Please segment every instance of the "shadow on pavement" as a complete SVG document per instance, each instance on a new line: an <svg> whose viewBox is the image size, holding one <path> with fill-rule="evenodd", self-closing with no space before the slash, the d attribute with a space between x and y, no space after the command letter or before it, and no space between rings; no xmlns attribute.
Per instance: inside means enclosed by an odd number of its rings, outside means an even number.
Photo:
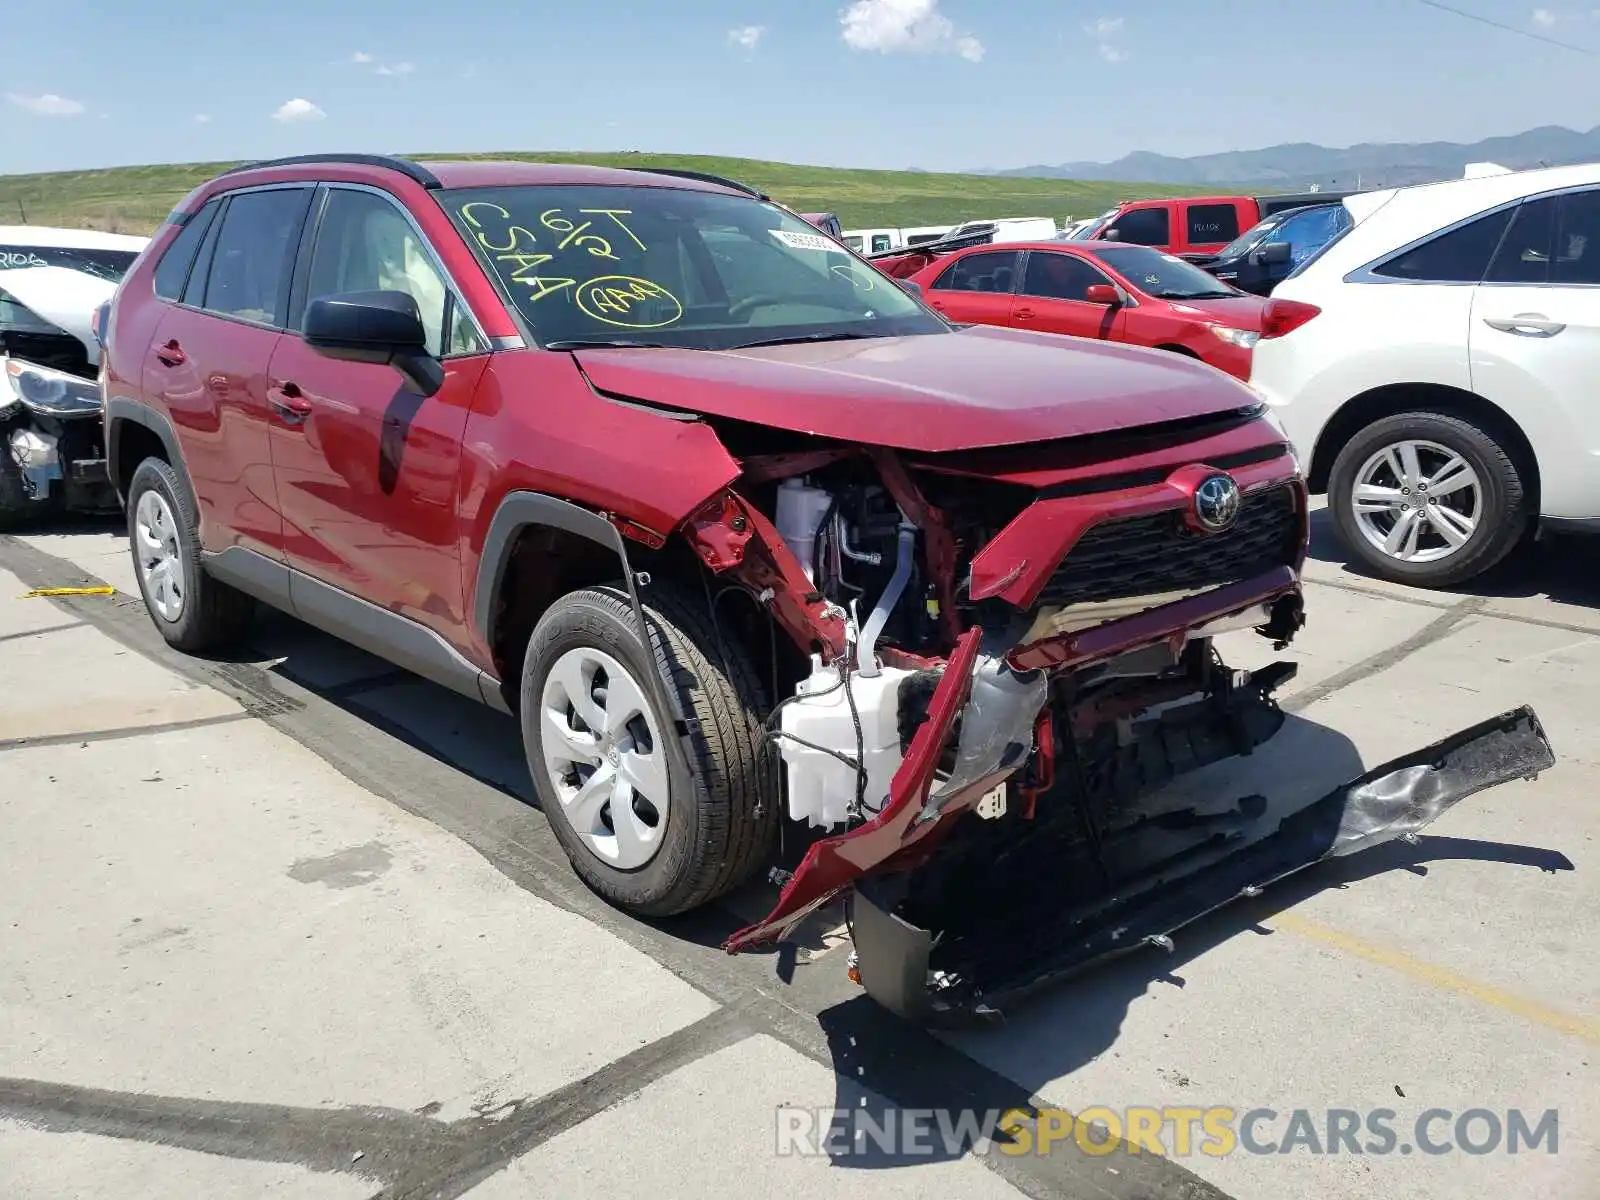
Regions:
<svg viewBox="0 0 1600 1200"><path fill-rule="evenodd" d="M1438 594L1506 599L1546 598L1560 603L1600 608L1600 538L1553 534L1535 541L1527 540L1490 571L1457 587L1440 589ZM1325 508L1312 512L1309 559L1340 567L1341 573L1352 582L1379 582L1354 564L1337 537L1331 513Z"/></svg>

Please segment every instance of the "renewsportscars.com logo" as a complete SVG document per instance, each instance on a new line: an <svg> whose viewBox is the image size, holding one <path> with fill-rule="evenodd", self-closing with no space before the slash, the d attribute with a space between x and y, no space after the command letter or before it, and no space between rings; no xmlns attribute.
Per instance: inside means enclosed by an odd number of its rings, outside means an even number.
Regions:
<svg viewBox="0 0 1600 1200"><path fill-rule="evenodd" d="M1558 1153L1559 1110L1547 1109L1533 1116L1518 1107L1506 1110L1429 1108L1408 1119L1391 1109L1277 1110L1266 1108L1148 1106L1087 1108L1075 1114L1056 1108L998 1110L886 1108L809 1108L781 1106L775 1110L775 1149L778 1156L824 1156L837 1159L859 1154L946 1158L968 1153L987 1154L991 1147L1006 1155L1045 1154L1073 1149L1092 1155L1150 1154L1168 1157L1288 1154L1331 1155L1410 1155Z"/></svg>

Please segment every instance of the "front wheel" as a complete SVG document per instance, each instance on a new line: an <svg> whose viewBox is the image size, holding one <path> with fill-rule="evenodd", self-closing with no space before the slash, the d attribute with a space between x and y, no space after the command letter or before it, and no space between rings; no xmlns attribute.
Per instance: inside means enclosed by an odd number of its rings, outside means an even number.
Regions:
<svg viewBox="0 0 1600 1200"><path fill-rule="evenodd" d="M1516 546L1530 525L1530 506L1517 465L1494 434L1469 418L1444 413L1423 411L1397 414L1372 423L1354 436L1338 454L1329 477L1328 500L1338 534L1348 551L1375 576L1428 589L1457 585L1492 568Z"/></svg>
<svg viewBox="0 0 1600 1200"><path fill-rule="evenodd" d="M670 916L705 904L747 880L772 854L779 817L760 717L762 699L754 670L739 645L716 637L703 608L662 589L645 607L654 645L641 646L630 600L619 588L578 590L561 598L539 619L526 652L520 688L520 716L527 759L542 808L578 876L609 903L642 916ZM660 711L649 683L654 673L672 710Z"/></svg>

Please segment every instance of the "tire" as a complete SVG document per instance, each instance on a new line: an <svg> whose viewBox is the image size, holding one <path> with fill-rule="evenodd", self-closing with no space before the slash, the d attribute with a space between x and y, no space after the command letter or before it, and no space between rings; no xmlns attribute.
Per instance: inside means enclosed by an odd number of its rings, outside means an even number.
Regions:
<svg viewBox="0 0 1600 1200"><path fill-rule="evenodd" d="M641 647L630 600L621 588L599 587L569 593L550 607L534 628L525 657L520 690L524 748L542 809L580 879L608 903L639 916L662 918L695 909L743 884L773 853L779 819L770 753L761 733L762 693L753 667L739 646L727 641L724 658L705 610L663 589L653 592L644 609L653 634L653 654ZM586 678L572 670L602 658L621 667L629 679L619 682L605 665L604 703L619 721L630 705L619 698L637 693L648 710L649 753L641 756L637 720L621 733L610 757L596 753L586 781L579 767L558 783L562 756L580 757L561 731L577 729L571 714L556 718L545 710L566 707L569 683ZM631 842L605 833L619 828L609 800L604 809L583 805L583 782L615 801L615 778L645 778L655 782L627 795L631 815L639 819ZM655 713L645 672L659 677L674 712ZM687 745L674 732L684 718L690 721ZM665 787L666 805L649 793ZM649 852L644 862L624 851Z"/></svg>
<svg viewBox="0 0 1600 1200"><path fill-rule="evenodd" d="M130 546L136 580L153 623L169 645L188 653L203 653L227 647L241 639L254 613L253 599L206 574L201 563L196 507L175 471L165 462L154 457L143 460L129 480L126 505ZM171 591L158 592L147 561L156 553L151 544L158 539L163 544L164 557L182 570L168 572L168 579L177 579L181 586L174 606ZM168 514L158 531L168 535L159 539L146 537L151 506Z"/></svg>
<svg viewBox="0 0 1600 1200"><path fill-rule="evenodd" d="M1372 575L1391 581L1429 589L1455 586L1488 571L1515 549L1532 527L1532 506L1517 465L1493 432L1468 417L1444 412L1414 411L1388 416L1361 429L1339 452L1329 476L1328 501L1339 537L1348 552ZM1372 539L1386 527L1393 533L1402 514L1381 513L1364 520L1356 511L1355 490L1359 482L1388 489L1389 482L1402 482L1392 468L1372 465L1392 447L1396 456L1388 462L1405 462L1403 447L1409 443L1415 450L1422 480L1431 473L1436 485L1459 471L1440 467L1441 453L1461 459L1477 482L1412 507L1429 512L1417 540L1414 560L1387 551ZM1451 548L1439 515L1441 503L1450 511L1445 514L1461 543ZM1454 512L1469 505L1476 513L1469 532ZM1420 489L1411 496L1423 500Z"/></svg>

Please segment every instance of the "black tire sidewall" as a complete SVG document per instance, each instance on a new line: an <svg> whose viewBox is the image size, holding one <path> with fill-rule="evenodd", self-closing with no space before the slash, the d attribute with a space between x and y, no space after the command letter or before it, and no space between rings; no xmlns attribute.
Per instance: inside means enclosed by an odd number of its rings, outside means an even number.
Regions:
<svg viewBox="0 0 1600 1200"><path fill-rule="evenodd" d="M1527 523L1525 497L1513 463L1490 434L1460 418L1428 412L1402 413L1376 421L1356 434L1338 454L1329 476L1328 497L1334 523L1346 548L1372 573L1389 580L1427 587L1447 586L1467 580L1497 564L1521 538ZM1350 504L1356 472L1374 454L1387 445L1409 440L1436 442L1463 456L1478 477L1484 505L1477 528L1462 549L1445 559L1416 565L1389 557L1370 545L1359 527Z"/></svg>
<svg viewBox="0 0 1600 1200"><path fill-rule="evenodd" d="M642 914L674 911L678 892L691 884L695 849L701 836L699 810L706 799L687 762L677 728L683 716L681 699L662 676L658 662L641 647L631 616L625 623L601 596L626 597L620 589L595 589L571 593L557 601L542 617L530 639L522 671L519 712L528 765L543 813L579 875L605 898ZM653 708L649 679L653 674L673 711L651 713L666 755L670 788L662 846L648 863L633 870L621 870L601 860L571 826L545 771L542 740L541 698L549 671L563 654L578 648L596 648L620 662L640 684ZM652 625L660 619L658 614L647 614Z"/></svg>

